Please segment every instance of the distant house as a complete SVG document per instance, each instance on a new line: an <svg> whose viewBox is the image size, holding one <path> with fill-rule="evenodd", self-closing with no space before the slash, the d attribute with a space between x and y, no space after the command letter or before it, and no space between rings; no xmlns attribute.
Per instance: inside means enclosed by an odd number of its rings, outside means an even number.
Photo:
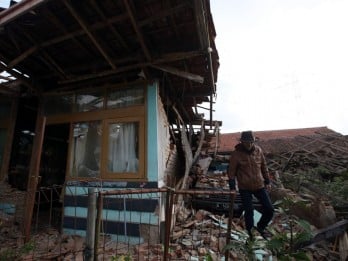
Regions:
<svg viewBox="0 0 348 261"><path fill-rule="evenodd" d="M24 208L23 228L28 237L37 189L61 186L63 203L57 208L62 216L64 232L86 232L86 202L88 188L107 189L142 188L157 188L167 185L172 176L180 175L180 151L180 133L177 122L179 115L186 127L203 125L207 134L216 123L212 118L212 108L216 87L219 59L215 43L215 30L208 0L196 1L152 1L148 0L134 1L66 1L24 0L0 12L0 126L0 180L8 180L13 187L28 191L26 198L18 200L16 208ZM131 210L153 213L158 201ZM208 102L206 118L197 112L197 105ZM139 237L139 226L129 225L127 233ZM123 230L114 229L106 233L123 234ZM160 223L165 218L162 212L157 217ZM115 221L109 228L117 228L119 224Z"/></svg>

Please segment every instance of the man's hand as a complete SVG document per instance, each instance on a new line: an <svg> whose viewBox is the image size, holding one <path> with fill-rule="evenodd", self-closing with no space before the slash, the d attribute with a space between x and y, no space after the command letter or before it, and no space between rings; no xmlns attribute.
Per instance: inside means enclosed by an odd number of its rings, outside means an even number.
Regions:
<svg viewBox="0 0 348 261"><path fill-rule="evenodd" d="M271 190L271 186L272 185L268 184L266 185L265 186L266 190L269 191Z"/></svg>

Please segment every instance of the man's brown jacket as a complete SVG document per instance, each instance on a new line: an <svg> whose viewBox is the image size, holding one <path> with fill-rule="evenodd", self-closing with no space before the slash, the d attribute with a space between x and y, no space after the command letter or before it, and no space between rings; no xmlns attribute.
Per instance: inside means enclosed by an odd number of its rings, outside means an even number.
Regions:
<svg viewBox="0 0 348 261"><path fill-rule="evenodd" d="M229 167L228 175L230 180L237 178L238 186L239 189L251 190L254 191L263 188L267 184L269 184L269 175L266 163L266 161L261 148L255 144L251 151L246 150L242 144L237 144L234 151L231 153Z"/></svg>

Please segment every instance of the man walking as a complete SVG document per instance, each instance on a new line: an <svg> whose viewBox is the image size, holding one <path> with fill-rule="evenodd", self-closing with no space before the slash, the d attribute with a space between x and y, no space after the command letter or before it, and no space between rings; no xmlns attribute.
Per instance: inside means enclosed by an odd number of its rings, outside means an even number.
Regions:
<svg viewBox="0 0 348 261"><path fill-rule="evenodd" d="M267 239L269 236L265 229L273 217L274 209L268 194L268 190L270 189L270 180L265 158L261 148L255 144L255 140L252 131L245 131L241 133L240 143L235 146L235 150L231 153L228 173L229 179L229 185L231 190L236 190L236 179L244 210L245 224L250 239L253 239L252 229L256 229L263 238ZM262 215L255 228L254 226L254 208L252 202L253 194L258 200L262 207Z"/></svg>

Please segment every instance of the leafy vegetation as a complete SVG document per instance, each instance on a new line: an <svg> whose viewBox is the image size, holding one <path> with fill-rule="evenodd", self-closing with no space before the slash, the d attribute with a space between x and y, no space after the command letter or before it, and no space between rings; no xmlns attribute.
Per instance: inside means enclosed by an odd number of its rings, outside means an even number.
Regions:
<svg viewBox="0 0 348 261"><path fill-rule="evenodd" d="M30 251L34 250L35 246L34 242L30 241L19 248L17 249L13 249L11 248L3 250L0 254L0 261L16 260L20 260L22 255L24 255L30 253Z"/></svg>
<svg viewBox="0 0 348 261"><path fill-rule="evenodd" d="M339 208L347 206L348 202L347 198L348 192L348 170L343 171L339 173L333 173L323 167L319 166L318 167L295 173L284 172L281 177L284 186L296 192L300 192L304 189L309 189L313 193L317 194L321 197L325 197L329 200L331 205L335 208Z"/></svg>
<svg viewBox="0 0 348 261"><path fill-rule="evenodd" d="M267 242L267 248L280 260L310 260L306 253L298 248L303 243L310 240L312 236L310 225L307 221L302 220L298 220L295 216L290 213L290 206L294 203L292 199L288 198L284 198L284 199L275 203L275 205L278 205L278 210L282 213L286 215L287 219L287 224L286 228L284 232L280 233L274 230L272 232L273 236L271 240ZM295 232L295 224L297 229Z"/></svg>
<svg viewBox="0 0 348 261"><path fill-rule="evenodd" d="M111 260L114 261L133 261L133 259L130 254L126 254L128 255L114 256L113 256Z"/></svg>

